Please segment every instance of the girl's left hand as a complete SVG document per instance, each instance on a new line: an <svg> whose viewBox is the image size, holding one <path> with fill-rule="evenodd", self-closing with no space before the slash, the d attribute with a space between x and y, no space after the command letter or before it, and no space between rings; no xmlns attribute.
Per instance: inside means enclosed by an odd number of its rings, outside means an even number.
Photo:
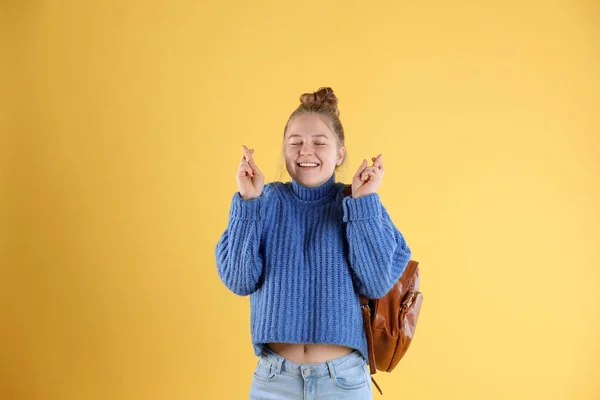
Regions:
<svg viewBox="0 0 600 400"><path fill-rule="evenodd" d="M352 180L352 198L358 198L370 194L375 193L381 184L382 179L384 172L384 168L382 158L382 153L377 156L372 158L373 164L372 166L368 166L367 159L364 160Z"/></svg>

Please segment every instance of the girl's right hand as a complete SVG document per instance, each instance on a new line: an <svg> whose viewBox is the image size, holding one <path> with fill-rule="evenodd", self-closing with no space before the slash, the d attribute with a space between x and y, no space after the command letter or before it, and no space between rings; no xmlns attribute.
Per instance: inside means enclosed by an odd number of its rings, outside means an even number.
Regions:
<svg viewBox="0 0 600 400"><path fill-rule="evenodd" d="M243 151L244 153L237 172L236 177L237 182L240 195L245 201L259 197L262 193L264 185L264 176L254 162L252 157L253 149L249 149L243 144Z"/></svg>

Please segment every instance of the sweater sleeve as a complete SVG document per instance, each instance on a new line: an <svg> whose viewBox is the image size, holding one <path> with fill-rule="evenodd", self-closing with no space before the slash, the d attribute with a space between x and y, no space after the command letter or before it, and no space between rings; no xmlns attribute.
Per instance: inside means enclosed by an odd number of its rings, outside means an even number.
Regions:
<svg viewBox="0 0 600 400"><path fill-rule="evenodd" d="M401 233L395 226L386 210L382 204L377 193L373 193L356 199L349 196L343 199L344 220L347 224L346 229L346 234L349 246L349 257L350 265L358 280L358 292L372 299L383 297L393 286L397 282L411 258L411 251Z"/></svg>
<svg viewBox="0 0 600 400"><path fill-rule="evenodd" d="M263 270L263 259L260 249L261 240L264 224L264 216L266 209L266 194L267 186L261 196L251 200L243 200L238 191L234 194L231 205L228 225L216 246L215 253L218 273L223 283L233 292L242 296L248 295L257 290L259 281Z"/></svg>

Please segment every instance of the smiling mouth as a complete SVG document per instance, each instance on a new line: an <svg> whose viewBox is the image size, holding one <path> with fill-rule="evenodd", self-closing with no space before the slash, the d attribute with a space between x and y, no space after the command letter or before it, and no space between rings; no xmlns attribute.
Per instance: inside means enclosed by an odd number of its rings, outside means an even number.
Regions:
<svg viewBox="0 0 600 400"><path fill-rule="evenodd" d="M297 166L303 169L309 169L318 167L321 164L315 163L297 163Z"/></svg>

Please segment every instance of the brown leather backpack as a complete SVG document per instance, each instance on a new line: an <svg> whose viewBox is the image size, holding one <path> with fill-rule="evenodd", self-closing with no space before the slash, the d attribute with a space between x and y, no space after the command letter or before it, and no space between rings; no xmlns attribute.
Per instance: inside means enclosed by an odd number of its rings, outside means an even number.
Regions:
<svg viewBox="0 0 600 400"><path fill-rule="evenodd" d="M422 304L423 296L419 289L419 270L417 261L410 260L398 281L381 299L370 299L360 294L361 307L367 342L370 371L372 376L378 371L391 372L396 366L407 350L415 333L416 325ZM345 196L351 195L351 185L345 185ZM375 380L371 377L373 382L381 394L383 394Z"/></svg>

